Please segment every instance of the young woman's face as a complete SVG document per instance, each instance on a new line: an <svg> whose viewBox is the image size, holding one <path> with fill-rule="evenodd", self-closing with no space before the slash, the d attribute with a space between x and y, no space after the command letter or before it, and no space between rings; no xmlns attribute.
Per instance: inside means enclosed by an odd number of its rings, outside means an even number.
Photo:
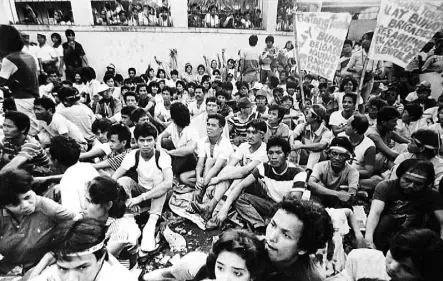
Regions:
<svg viewBox="0 0 443 281"><path fill-rule="evenodd" d="M232 69L234 66L233 62L231 61L233 60L228 60L227 64L228 66L228 68Z"/></svg>
<svg viewBox="0 0 443 281"><path fill-rule="evenodd" d="M351 93L353 89L353 83L350 81L348 81L344 86L343 88L345 93Z"/></svg>
<svg viewBox="0 0 443 281"><path fill-rule="evenodd" d="M165 78L165 73L163 72L159 72L159 78Z"/></svg>
<svg viewBox="0 0 443 281"><path fill-rule="evenodd" d="M204 81L202 84L202 87L206 89L209 89L210 87L210 83L208 81Z"/></svg>
<svg viewBox="0 0 443 281"><path fill-rule="evenodd" d="M177 90L179 93L183 92L184 88L182 84L177 84L176 86Z"/></svg>
<svg viewBox="0 0 443 281"><path fill-rule="evenodd" d="M191 66L187 66L186 69L185 69L187 73L191 73L192 71L192 67Z"/></svg>
<svg viewBox="0 0 443 281"><path fill-rule="evenodd" d="M87 187L87 191L85 195L84 202L82 209L82 213L83 217L96 219L100 221L103 217L107 217L108 215L108 210L106 210L105 206L100 204L96 204L92 202L89 192L89 187Z"/></svg>
<svg viewBox="0 0 443 281"><path fill-rule="evenodd" d="M226 251L222 251L218 256L216 261L215 268L215 273L216 281L251 281L250 271L247 269L245 260L238 255L234 253Z"/></svg>
<svg viewBox="0 0 443 281"><path fill-rule="evenodd" d="M159 85L159 89L163 89L165 85L165 83L164 82L160 82Z"/></svg>
<svg viewBox="0 0 443 281"><path fill-rule="evenodd" d="M115 86L115 83L113 78L110 78L106 83L106 85L112 88Z"/></svg>
<svg viewBox="0 0 443 281"><path fill-rule="evenodd" d="M200 67L198 69L198 73L201 75L203 75L204 72L204 68Z"/></svg>
<svg viewBox="0 0 443 281"><path fill-rule="evenodd" d="M158 86L154 85L156 86L151 86L151 90L152 94L157 94L158 92L158 88L159 90Z"/></svg>
<svg viewBox="0 0 443 281"><path fill-rule="evenodd" d="M217 67L217 62L214 60L212 60L211 63L211 67L212 69L216 69Z"/></svg>
<svg viewBox="0 0 443 281"><path fill-rule="evenodd" d="M53 36L54 37L51 37L52 42L55 44L61 43L60 42L57 37Z"/></svg>
<svg viewBox="0 0 443 281"><path fill-rule="evenodd" d="M103 132L100 130L98 130L95 134L98 140L102 143L106 143L108 142L107 135L107 131Z"/></svg>

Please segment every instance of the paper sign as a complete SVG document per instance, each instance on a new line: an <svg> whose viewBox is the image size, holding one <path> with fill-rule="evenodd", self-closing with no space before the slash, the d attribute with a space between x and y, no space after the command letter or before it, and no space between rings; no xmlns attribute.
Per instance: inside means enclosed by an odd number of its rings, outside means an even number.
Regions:
<svg viewBox="0 0 443 281"><path fill-rule="evenodd" d="M333 80L339 61L344 41L346 37L351 19L351 15L346 13L296 13L295 17L297 32L297 38L300 62L301 69L328 79Z"/></svg>
<svg viewBox="0 0 443 281"><path fill-rule="evenodd" d="M406 67L433 36L437 32L443 29L443 10L435 5L421 1L413 0L383 0L381 4L376 27L369 53L369 59L378 60L390 61L402 67Z"/></svg>

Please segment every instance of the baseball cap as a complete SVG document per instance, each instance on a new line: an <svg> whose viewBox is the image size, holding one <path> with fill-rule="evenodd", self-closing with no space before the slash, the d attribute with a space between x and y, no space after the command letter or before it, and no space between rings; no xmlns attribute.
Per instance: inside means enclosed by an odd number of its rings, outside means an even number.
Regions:
<svg viewBox="0 0 443 281"><path fill-rule="evenodd" d="M252 107L252 104L248 97L242 97L244 98L240 98L238 102L238 107L241 108L247 108Z"/></svg>
<svg viewBox="0 0 443 281"><path fill-rule="evenodd" d="M106 84L100 84L98 88L97 93L101 93L111 88Z"/></svg>
<svg viewBox="0 0 443 281"><path fill-rule="evenodd" d="M423 81L417 85L417 90L421 89L423 90L427 90L431 91L431 83L428 81Z"/></svg>

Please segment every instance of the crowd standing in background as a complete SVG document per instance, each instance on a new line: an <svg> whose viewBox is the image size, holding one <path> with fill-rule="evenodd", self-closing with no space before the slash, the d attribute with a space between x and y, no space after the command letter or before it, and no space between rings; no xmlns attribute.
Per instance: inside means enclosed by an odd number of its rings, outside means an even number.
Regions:
<svg viewBox="0 0 443 281"><path fill-rule="evenodd" d="M229 228L233 220L245 228L225 230L214 243L209 253L190 252L170 267L142 272L140 280L335 280L443 280L443 161L441 157L443 137L443 86L433 74L432 80L418 80L421 74L442 73L438 57L443 47L443 33L437 33L406 69L373 61L370 79L360 79L373 32L364 33L361 42L345 41L334 81L305 72L297 73L292 41L276 47L273 36L249 36L249 47L239 50L239 58L227 58L224 48L216 59L204 58L204 64L192 65L173 48L170 62L155 61L140 70L126 64L127 73L119 73L111 60L103 77L98 77L74 31L66 30L64 39L57 33L37 36L38 44L31 44L29 35L18 32L13 26L0 25L0 87L3 104L0 169L0 275L23 275L23 280L135 280L127 269L137 267L137 259L159 250L159 234L176 243L182 236L160 226L166 208L208 230ZM224 19L216 6L210 6L206 12L191 4L189 20L198 27L260 28L260 10L234 12ZM94 18L102 24L156 25L170 10L134 4L130 10L107 7ZM142 224L137 218L143 213L149 216ZM256 46L260 39L267 45L263 50ZM178 61L185 63L184 69L177 69ZM357 93L360 81L365 81L361 91ZM187 198L186 205L178 202Z"/></svg>

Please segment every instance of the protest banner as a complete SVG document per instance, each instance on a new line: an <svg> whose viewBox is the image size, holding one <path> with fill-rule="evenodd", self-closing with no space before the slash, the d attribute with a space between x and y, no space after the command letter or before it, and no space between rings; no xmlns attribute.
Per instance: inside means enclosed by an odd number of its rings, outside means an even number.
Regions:
<svg viewBox="0 0 443 281"><path fill-rule="evenodd" d="M299 54L300 68L311 73L319 75L328 79L333 80L339 61L343 45L351 20L351 15L346 13L295 13L296 42Z"/></svg>
<svg viewBox="0 0 443 281"><path fill-rule="evenodd" d="M378 60L390 61L402 67L406 67L420 51L423 47L433 36L437 32L443 29L443 10L431 3L426 3L425 1L409 0L383 0L381 4L376 27L369 53L369 59Z"/></svg>

